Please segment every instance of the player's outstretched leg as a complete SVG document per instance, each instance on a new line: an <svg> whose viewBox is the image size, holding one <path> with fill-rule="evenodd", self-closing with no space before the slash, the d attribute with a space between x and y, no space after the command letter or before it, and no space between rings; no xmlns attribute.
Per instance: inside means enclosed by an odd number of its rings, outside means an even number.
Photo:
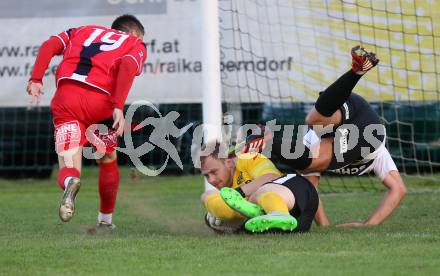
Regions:
<svg viewBox="0 0 440 276"><path fill-rule="evenodd" d="M255 217L249 220L245 224L245 228L247 231L261 233L266 232L272 230L279 230L288 232L292 232L296 228L298 224L296 219L292 215L276 212L268 213L270 214Z"/></svg>
<svg viewBox="0 0 440 276"><path fill-rule="evenodd" d="M364 74L378 64L379 60L375 53L366 51L365 49L360 46L356 46L351 49L352 63L352 68L339 78L324 91L320 93L320 95L315 104L315 108L319 113L321 115L325 117L331 117L347 100L356 84L357 84L363 74ZM308 122L309 124L313 122Z"/></svg>
<svg viewBox="0 0 440 276"><path fill-rule="evenodd" d="M259 216L265 214L264 210L258 205L248 201L239 194L235 189L225 187L220 190L220 194L223 199L228 206L241 214L246 217L251 218Z"/></svg>
<svg viewBox="0 0 440 276"><path fill-rule="evenodd" d="M376 54L372 52L367 52L364 48L359 45L354 47L353 47L351 51L352 59L352 71L359 75L363 75L371 69L378 64L379 60Z"/></svg>
<svg viewBox="0 0 440 276"><path fill-rule="evenodd" d="M379 61L376 54L372 52L367 52L362 46L356 46L351 49L352 63L352 68L340 77L324 91L320 93L320 95L315 104L315 106L307 116L306 121L308 125L323 124L326 120L322 120L322 117L331 117L347 100L358 82L363 75L377 65ZM259 135L249 135L246 139L244 145L240 145L242 148L241 152L262 152L267 140L274 138L267 133L266 134L264 128L259 128ZM279 157L283 155L277 154L275 146L282 143L280 141L273 141L272 152ZM323 125L330 123L336 124L340 122L329 122Z"/></svg>
<svg viewBox="0 0 440 276"><path fill-rule="evenodd" d="M80 179L76 177L71 177L65 188L63 196L60 204L59 211L59 215L60 219L64 222L68 222L73 216L75 212L75 199L78 192L80 188Z"/></svg>

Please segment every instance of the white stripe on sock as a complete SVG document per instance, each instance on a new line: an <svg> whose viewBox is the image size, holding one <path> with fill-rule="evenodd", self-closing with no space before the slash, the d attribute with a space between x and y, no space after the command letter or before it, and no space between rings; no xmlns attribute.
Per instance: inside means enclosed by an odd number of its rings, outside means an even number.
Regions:
<svg viewBox="0 0 440 276"><path fill-rule="evenodd" d="M64 185L65 189L66 189L69 182L73 177L66 177L64 181Z"/></svg>
<svg viewBox="0 0 440 276"><path fill-rule="evenodd" d="M98 215L98 223L103 221L108 223L111 224L112 222L112 213L108 214L106 214L99 212Z"/></svg>

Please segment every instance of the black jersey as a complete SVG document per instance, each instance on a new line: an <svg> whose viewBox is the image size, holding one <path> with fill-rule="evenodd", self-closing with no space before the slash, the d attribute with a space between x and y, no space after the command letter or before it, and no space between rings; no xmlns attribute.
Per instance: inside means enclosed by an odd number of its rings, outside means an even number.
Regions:
<svg viewBox="0 0 440 276"><path fill-rule="evenodd" d="M336 128L333 134L334 140L333 157L328 169L333 170L344 168L351 164L360 163L366 163L361 160L371 160L370 156L375 152L383 145L386 136L385 127L382 123L378 115L373 109L369 103L359 95L352 93L348 99L341 108L342 116L342 124Z"/></svg>

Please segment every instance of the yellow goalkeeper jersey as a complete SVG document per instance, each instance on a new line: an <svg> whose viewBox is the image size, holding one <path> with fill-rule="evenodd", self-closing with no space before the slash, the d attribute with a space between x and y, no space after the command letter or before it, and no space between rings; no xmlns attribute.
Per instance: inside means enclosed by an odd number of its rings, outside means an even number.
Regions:
<svg viewBox="0 0 440 276"><path fill-rule="evenodd" d="M252 153L247 153L241 154L236 158L236 166L234 175L233 180L232 188L235 188L250 182L255 179L261 176L266 174L271 173L277 174L281 176L282 174L268 158L263 155L259 154Z"/></svg>

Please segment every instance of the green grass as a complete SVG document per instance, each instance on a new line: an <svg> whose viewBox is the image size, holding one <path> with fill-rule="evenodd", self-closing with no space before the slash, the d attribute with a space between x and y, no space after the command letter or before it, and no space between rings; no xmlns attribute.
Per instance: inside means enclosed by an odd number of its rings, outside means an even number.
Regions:
<svg viewBox="0 0 440 276"><path fill-rule="evenodd" d="M270 275L350 275L440 275L440 185L429 185L414 178L409 180L410 192L390 219L380 226L360 229L320 228L313 226L311 233L302 235L249 235L219 236L211 232L204 224L202 219L204 212L198 200L204 186L201 176L173 177L142 177L137 181L130 180L128 170L121 171L121 187L114 222L118 225L117 232L112 235L92 235L84 233L82 229L95 224L98 205L97 182L97 170L91 169L83 173L83 185L77 200L77 213L72 221L64 224L59 221L57 211L58 203L61 193L54 180L0 180L0 275L59 275L63 274L100 275L144 274L157 275L237 275L263 274ZM366 192L323 194L322 198L332 223L342 223L364 219L381 200L384 191L374 191ZM346 183L357 181L347 178Z"/></svg>

